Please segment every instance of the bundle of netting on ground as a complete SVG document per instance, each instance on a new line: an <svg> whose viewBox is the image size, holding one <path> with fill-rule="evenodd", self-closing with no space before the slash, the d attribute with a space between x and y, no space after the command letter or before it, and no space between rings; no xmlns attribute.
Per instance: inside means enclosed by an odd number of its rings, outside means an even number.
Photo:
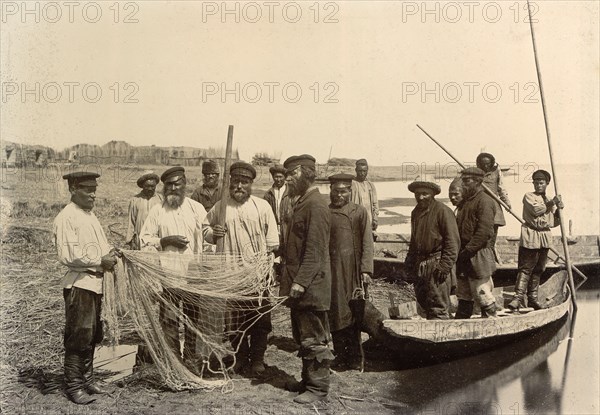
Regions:
<svg viewBox="0 0 600 415"><path fill-rule="evenodd" d="M263 316L282 304L285 298L275 296L272 290L275 283L272 270L272 256L265 253L245 255L205 253L194 255L165 252L124 251L115 271L116 276L105 276L103 319L107 324L107 336L112 339L119 339L118 316L126 316L132 320L136 329L166 385L174 390L221 387L224 391L233 386L228 372L235 364L235 351L233 345L239 346L240 340L247 330Z"/></svg>

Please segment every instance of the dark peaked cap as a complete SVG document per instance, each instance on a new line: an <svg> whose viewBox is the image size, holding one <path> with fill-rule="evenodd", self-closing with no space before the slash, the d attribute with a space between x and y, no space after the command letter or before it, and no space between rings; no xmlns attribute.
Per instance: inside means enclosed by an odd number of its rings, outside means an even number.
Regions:
<svg viewBox="0 0 600 415"><path fill-rule="evenodd" d="M153 173L146 173L139 177L137 181L137 186L141 188L143 188L144 183L148 180L155 180L158 184L159 180L159 176L157 174Z"/></svg>
<svg viewBox="0 0 600 415"><path fill-rule="evenodd" d="M532 179L536 179L536 177L542 178L546 180L547 183L550 183L551 179L551 176L549 172L540 169L540 170L535 171L532 175Z"/></svg>
<svg viewBox="0 0 600 415"><path fill-rule="evenodd" d="M167 180L173 177L177 176L184 176L185 174L185 170L183 166L176 166L166 170L161 176L160 178L163 183Z"/></svg>
<svg viewBox="0 0 600 415"><path fill-rule="evenodd" d="M352 184L352 180L356 179L353 175L344 173L340 173L330 176L328 179L331 184L339 183L343 183L349 186Z"/></svg>
<svg viewBox="0 0 600 415"><path fill-rule="evenodd" d="M432 190L434 194L435 195L440 194L441 190L440 186L435 183L431 182L420 181L416 181L411 183L408 185L408 190L414 193L417 189L422 188L427 188Z"/></svg>
<svg viewBox="0 0 600 415"><path fill-rule="evenodd" d="M96 179L101 175L97 173L91 172L78 171L80 172L75 172L63 175L62 178L68 181L69 185L96 186L98 185Z"/></svg>
<svg viewBox="0 0 600 415"><path fill-rule="evenodd" d="M461 171L461 176L474 177L479 177L483 178L485 174L485 173L482 169L475 167L470 167Z"/></svg>
<svg viewBox="0 0 600 415"><path fill-rule="evenodd" d="M256 171L254 167L250 164L242 161L239 161L232 164L230 168L230 175L237 175L251 178L252 179L256 178Z"/></svg>
<svg viewBox="0 0 600 415"><path fill-rule="evenodd" d="M305 166L315 168L315 164L316 160L313 156L306 154L301 155L292 156L285 160L284 164L284 168L289 171L299 166Z"/></svg>

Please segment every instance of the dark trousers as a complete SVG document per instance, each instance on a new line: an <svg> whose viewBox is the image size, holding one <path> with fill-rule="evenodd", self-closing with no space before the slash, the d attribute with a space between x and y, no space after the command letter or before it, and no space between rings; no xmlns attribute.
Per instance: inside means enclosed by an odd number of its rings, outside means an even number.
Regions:
<svg viewBox="0 0 600 415"><path fill-rule="evenodd" d="M293 338L300 347L298 354L303 360L302 381L307 390L317 395L324 396L328 394L329 388L329 362L335 358L329 347L331 340L327 311L311 311L304 309L291 308L291 317Z"/></svg>
<svg viewBox="0 0 600 415"><path fill-rule="evenodd" d="M349 362L358 361L361 359L360 352L360 331L353 325L345 328L331 333L333 340L333 344L336 355L336 359Z"/></svg>
<svg viewBox="0 0 600 415"><path fill-rule="evenodd" d="M200 317L200 308L197 304L196 297L191 294L178 291L179 290L164 289L162 295L164 300L160 302L159 320L166 338L173 352L179 357L181 357L179 336L179 323L178 312L181 301L183 310L182 310L188 321L184 325L184 350L183 354L186 359L192 359L196 357L197 337L192 328L199 330L198 324Z"/></svg>
<svg viewBox="0 0 600 415"><path fill-rule="evenodd" d="M70 289L64 289L63 294L65 305L65 312L66 320L64 338L64 343L65 351L77 353L93 350L96 344L101 342L103 338L103 329L100 317L101 311L102 295L88 290L73 287Z"/></svg>
<svg viewBox="0 0 600 415"><path fill-rule="evenodd" d="M518 272L530 276L535 275L540 276L545 271L549 248L530 249L522 247L519 247L518 256Z"/></svg>
<svg viewBox="0 0 600 415"><path fill-rule="evenodd" d="M448 275L444 282L440 283L435 281L430 272L422 277L418 277L415 283L415 290L417 301L424 310L426 314L426 319L450 319L449 309L450 305L450 294L452 282L451 275Z"/></svg>
<svg viewBox="0 0 600 415"><path fill-rule="evenodd" d="M102 295L88 290L74 287L62 290L65 303L65 322L64 345L65 349L64 370L67 393L72 393L83 388L85 384L93 384L93 357L96 344L101 343L103 336L102 322L100 318L101 312Z"/></svg>
<svg viewBox="0 0 600 415"><path fill-rule="evenodd" d="M228 307L228 317L227 328L230 333L230 339L233 348L239 358L244 359L250 358L253 361L264 361L264 356L267 346L268 334L272 331L271 310L271 303L264 298L260 304L258 300L241 300L237 301L233 304L230 299Z"/></svg>

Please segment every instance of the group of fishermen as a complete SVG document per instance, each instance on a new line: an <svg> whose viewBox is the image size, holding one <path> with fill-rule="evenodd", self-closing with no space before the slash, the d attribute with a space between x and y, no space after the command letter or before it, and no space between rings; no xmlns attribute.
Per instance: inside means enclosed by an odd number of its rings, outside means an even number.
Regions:
<svg viewBox="0 0 600 415"><path fill-rule="evenodd" d="M236 254L271 253L278 258L276 271L280 284L280 296L287 296L286 304L291 310L292 333L302 359L301 381L286 383L287 390L299 392L294 401L305 405L322 399L328 395L330 367L358 370L360 338L356 336L355 318L350 305L353 299L365 298L373 271L373 243L379 211L375 186L367 180L368 164L364 158L356 162L355 175L337 174L330 177L330 204L323 198L315 182L317 176L314 156L302 154L270 168L273 184L262 199L254 196L252 187L258 173L251 164L241 161L231 164L227 206L221 208L223 190L219 185L219 165L211 160L202 163L203 184L194 191L191 198L186 197L187 178L184 167L175 166L158 175L151 172L140 177L136 184L143 190L130 201L126 248L183 253L215 251L214 242L223 239L216 250ZM411 240L406 262L407 271L417 277L415 287L418 301L428 318L450 318L449 297L456 281L459 306L454 318L470 318L474 300L481 306L482 316L495 317L492 275L495 267L493 243L497 234L496 219L498 206L482 189L482 183L500 171L490 154L491 163L464 170L449 190L450 199L457 208L456 213L434 198L442 189L434 182L416 181L408 185L418 203L411 215ZM71 201L54 220L55 241L60 262L68 267L63 282L66 315L64 371L68 397L75 403L86 404L95 400L89 395L107 392L93 378L93 352L103 335L100 315L103 273L112 270L121 251L110 245L93 211L98 173L75 172L62 177L68 181ZM545 189L551 178L547 172L540 170L533 174L535 192L526 194L524 200L524 225L519 253L519 273L514 308L522 307L527 288L530 307L536 305L535 295L549 246L549 228L556 225L555 206L562 207L559 198L546 199ZM234 371L260 377L265 371L264 359L268 335L272 328L270 313L264 312L247 331L242 318L240 334L229 339L236 353ZM177 316L161 303L160 312L161 326L172 347L185 363L198 362L196 338L189 330L185 331L183 354L179 353ZM201 324L202 316L197 306L171 294L165 288L164 295L172 303L180 303L190 322ZM155 191L160 180L163 184L162 195Z"/></svg>

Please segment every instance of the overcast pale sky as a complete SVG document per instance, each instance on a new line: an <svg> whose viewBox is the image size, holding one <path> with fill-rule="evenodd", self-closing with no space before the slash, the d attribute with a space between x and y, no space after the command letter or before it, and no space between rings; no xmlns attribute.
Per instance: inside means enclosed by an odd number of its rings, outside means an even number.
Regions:
<svg viewBox="0 0 600 415"><path fill-rule="evenodd" d="M124 140L134 145L224 146L228 124L235 125L234 144L247 160L257 151L280 152L284 158L293 153L311 153L324 163L332 146L335 157L367 158L372 164L393 165L409 162L447 162L447 157L416 128L417 122L464 160L471 161L483 147L504 164L532 161L546 164L548 155L529 27L524 1L439 2L347 1L323 2L226 2L217 2L183 1L176 2L140 1L132 2L74 2L74 6L29 2L2 2L2 103L0 132L3 140L44 144L60 149L78 143L103 144L110 140ZM599 151L599 1L536 1L534 20L540 62L556 158L560 163L597 162Z"/></svg>

